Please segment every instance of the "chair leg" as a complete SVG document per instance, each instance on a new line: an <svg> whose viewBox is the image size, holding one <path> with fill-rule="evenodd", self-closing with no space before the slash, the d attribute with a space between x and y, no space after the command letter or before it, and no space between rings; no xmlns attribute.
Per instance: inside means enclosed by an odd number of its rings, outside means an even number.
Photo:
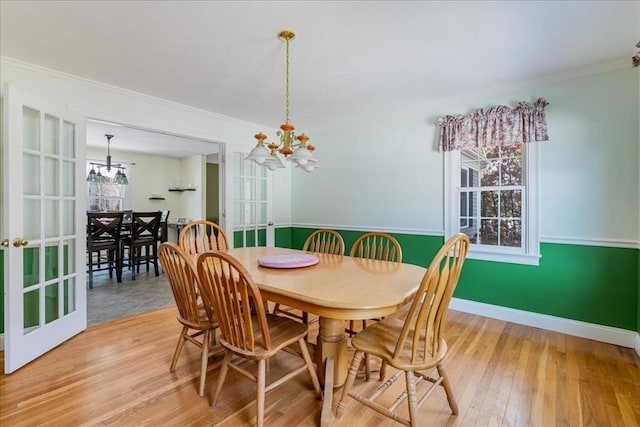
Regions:
<svg viewBox="0 0 640 427"><path fill-rule="evenodd" d="M352 360L349 370L348 376L345 382L341 398L337 405L336 416L338 418L340 418L345 407L346 400L355 380L359 367L363 357L363 352L359 351L356 351Z"/></svg>
<svg viewBox="0 0 640 427"><path fill-rule="evenodd" d="M262 359L258 361L257 389L257 400L256 404L257 412L257 427L264 427L264 410L265 400L266 366L266 359Z"/></svg>
<svg viewBox="0 0 640 427"><path fill-rule="evenodd" d="M170 372L174 372L178 360L185 343L185 335L186 335L188 331L188 327L184 326L183 327L181 333L179 337L178 341L172 360L170 368Z"/></svg>
<svg viewBox="0 0 640 427"><path fill-rule="evenodd" d="M316 369L314 368L304 337L298 341L300 348L301 353L304 360L306 364L308 370L315 390L320 399L322 399L322 392L317 375Z"/></svg>
<svg viewBox="0 0 640 427"><path fill-rule="evenodd" d="M436 367L439 374L442 379L441 384L445 391L448 401L450 407L454 415L458 415L458 406L454 396L449 382L444 369L442 365L438 364Z"/></svg>
<svg viewBox="0 0 640 427"><path fill-rule="evenodd" d="M118 248L116 249L115 250L115 264L117 283L121 283L122 281L122 269L121 252L119 248Z"/></svg>
<svg viewBox="0 0 640 427"><path fill-rule="evenodd" d="M228 364L233 356L232 352L227 350L223 359L216 388L212 401L211 406L215 406L217 402L220 393L225 379L228 371Z"/></svg>
<svg viewBox="0 0 640 427"><path fill-rule="evenodd" d="M136 263L133 261L139 259L136 253L137 249L136 249L132 246L131 245L129 252L129 260L130 266L132 273L132 280L135 280L136 276Z"/></svg>
<svg viewBox="0 0 640 427"><path fill-rule="evenodd" d="M417 396L416 387L416 379L415 374L411 371L405 371L406 380L406 384L408 397L408 401L410 421L410 426L418 426Z"/></svg>
<svg viewBox="0 0 640 427"><path fill-rule="evenodd" d="M159 276L158 257L158 248L157 244L153 244L155 245L152 245L153 262L155 271L155 276Z"/></svg>
<svg viewBox="0 0 640 427"><path fill-rule="evenodd" d="M370 355L365 353L364 357L365 373L365 379L368 383L370 380Z"/></svg>
<svg viewBox="0 0 640 427"><path fill-rule="evenodd" d="M386 369L387 365L385 360L382 360L381 365L379 376L379 380L383 382L386 376Z"/></svg>
<svg viewBox="0 0 640 427"><path fill-rule="evenodd" d="M92 289L93 287L93 253L91 252L89 252L89 263L88 267L89 271L89 288Z"/></svg>
<svg viewBox="0 0 640 427"><path fill-rule="evenodd" d="M207 369L209 353L209 339L210 331L205 329L203 336L201 358L201 367L199 389L199 394L202 398L204 395L204 390L206 378Z"/></svg>

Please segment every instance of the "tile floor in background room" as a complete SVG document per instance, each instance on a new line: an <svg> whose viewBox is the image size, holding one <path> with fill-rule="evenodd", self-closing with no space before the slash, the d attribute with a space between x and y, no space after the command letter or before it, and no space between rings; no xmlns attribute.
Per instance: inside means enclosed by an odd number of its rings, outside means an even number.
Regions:
<svg viewBox="0 0 640 427"><path fill-rule="evenodd" d="M124 271L122 283L117 283L115 278L109 279L108 272L102 272L94 273L94 282L93 289L87 289L87 327L115 319L168 306L175 305L170 285L166 276L162 273L156 277L152 271L148 273L143 271L136 275L136 281L130 279L130 273Z"/></svg>

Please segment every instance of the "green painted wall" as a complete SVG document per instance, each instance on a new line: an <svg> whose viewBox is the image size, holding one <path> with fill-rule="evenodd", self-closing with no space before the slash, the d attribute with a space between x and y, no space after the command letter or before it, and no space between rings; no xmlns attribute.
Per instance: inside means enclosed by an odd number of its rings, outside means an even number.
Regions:
<svg viewBox="0 0 640 427"><path fill-rule="evenodd" d="M459 298L521 310L636 331L640 329L640 318L638 300L639 284L640 250L631 249L543 243L541 247L542 257L538 266L490 262L468 259L465 264L455 296ZM443 237L403 234L393 234L401 244L403 251L403 260L408 263L427 266L443 242ZM292 228L291 248L300 248L313 229L303 228ZM338 230L345 240L347 254L355 240L363 232Z"/></svg>

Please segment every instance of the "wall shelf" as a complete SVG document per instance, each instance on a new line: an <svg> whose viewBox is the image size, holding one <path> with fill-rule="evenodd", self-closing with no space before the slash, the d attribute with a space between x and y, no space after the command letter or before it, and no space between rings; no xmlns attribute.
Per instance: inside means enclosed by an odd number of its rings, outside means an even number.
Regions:
<svg viewBox="0 0 640 427"><path fill-rule="evenodd" d="M197 189L193 188L171 188L167 191L174 192L192 191L194 191Z"/></svg>

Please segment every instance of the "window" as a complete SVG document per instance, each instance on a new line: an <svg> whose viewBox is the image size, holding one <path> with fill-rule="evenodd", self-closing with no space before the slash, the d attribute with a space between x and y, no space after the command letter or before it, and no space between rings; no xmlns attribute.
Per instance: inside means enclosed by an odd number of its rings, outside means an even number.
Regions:
<svg viewBox="0 0 640 427"><path fill-rule="evenodd" d="M445 232L447 238L453 234L460 232L468 235L471 243L469 258L537 265L539 260L539 248L537 222L537 166L537 148L535 144L516 144L499 147L489 147L474 149L467 148L460 150L445 152L445 183Z"/></svg>
<svg viewBox="0 0 640 427"><path fill-rule="evenodd" d="M102 176L109 179L102 183L92 182L94 183L87 182L88 197L87 198L87 211L120 211L129 208L129 196L128 185L117 184L112 181L118 169L113 167L111 171L99 170ZM92 167L91 164L87 161L86 168L87 176Z"/></svg>

